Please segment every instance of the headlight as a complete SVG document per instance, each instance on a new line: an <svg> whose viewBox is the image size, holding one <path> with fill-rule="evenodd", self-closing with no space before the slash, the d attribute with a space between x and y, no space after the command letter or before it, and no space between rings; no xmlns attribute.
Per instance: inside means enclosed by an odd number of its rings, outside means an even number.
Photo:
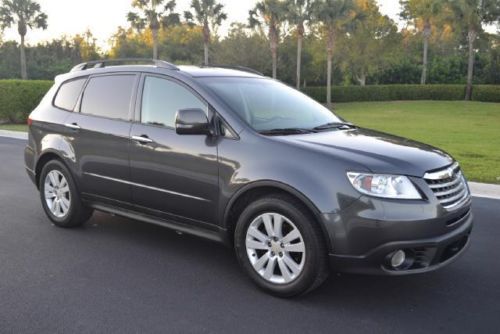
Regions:
<svg viewBox="0 0 500 334"><path fill-rule="evenodd" d="M370 174L364 173L348 172L347 174L348 178L355 189L364 194L377 197L400 199L421 199L422 197L408 177L404 176L396 175Z"/></svg>

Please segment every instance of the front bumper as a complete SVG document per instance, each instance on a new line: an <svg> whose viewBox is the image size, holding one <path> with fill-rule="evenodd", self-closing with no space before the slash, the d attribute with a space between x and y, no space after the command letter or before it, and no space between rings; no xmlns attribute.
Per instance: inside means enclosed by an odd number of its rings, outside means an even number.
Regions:
<svg viewBox="0 0 500 334"><path fill-rule="evenodd" d="M364 197L347 210L337 214L323 215L325 225L327 228L332 246L330 253L330 260L333 270L340 272L387 275L402 275L427 272L440 268L454 261L469 247L469 238L473 225L470 198L459 208L452 211L445 210L437 203L402 202L381 200ZM401 267L393 268L390 263L390 255L399 250L403 250L408 261Z"/></svg>

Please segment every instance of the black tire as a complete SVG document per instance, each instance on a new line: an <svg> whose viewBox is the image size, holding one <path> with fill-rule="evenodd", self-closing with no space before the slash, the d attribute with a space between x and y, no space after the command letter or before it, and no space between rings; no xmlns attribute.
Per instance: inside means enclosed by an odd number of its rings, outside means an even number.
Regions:
<svg viewBox="0 0 500 334"><path fill-rule="evenodd" d="M81 201L80 196L73 178L69 170L63 163L58 160L51 160L43 166L40 176L39 183L39 191L43 209L50 220L58 227L69 228L81 226L92 216L93 210L84 206ZM58 217L51 212L46 201L45 194L45 182L47 175L52 171L57 171L63 175L67 182L69 187L70 199L69 209L65 215L61 217Z"/></svg>
<svg viewBox="0 0 500 334"><path fill-rule="evenodd" d="M234 236L235 242L235 250L240 264L257 286L269 293L279 297L292 297L298 295L304 294L318 287L328 277L329 271L327 250L322 232L314 218L302 203L286 195L277 194L267 196L259 199L249 204L238 218ZM290 220L297 228L301 234L305 247L305 261L301 273L292 281L288 283L273 283L263 278L253 267L247 254L246 243L247 231L251 223L260 215L269 212L273 212L282 215Z"/></svg>

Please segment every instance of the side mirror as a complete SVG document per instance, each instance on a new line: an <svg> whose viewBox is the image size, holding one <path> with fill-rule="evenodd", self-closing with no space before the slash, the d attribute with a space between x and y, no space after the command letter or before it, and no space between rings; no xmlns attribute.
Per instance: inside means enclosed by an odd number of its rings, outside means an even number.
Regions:
<svg viewBox="0 0 500 334"><path fill-rule="evenodd" d="M176 133L180 135L210 135L211 133L208 119L205 113L202 109L182 109L177 112L175 125L176 129Z"/></svg>

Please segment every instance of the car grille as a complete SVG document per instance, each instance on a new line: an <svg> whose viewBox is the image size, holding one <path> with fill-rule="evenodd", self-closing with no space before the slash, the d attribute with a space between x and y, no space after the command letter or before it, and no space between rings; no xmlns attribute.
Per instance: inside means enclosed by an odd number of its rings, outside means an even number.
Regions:
<svg viewBox="0 0 500 334"><path fill-rule="evenodd" d="M457 162L451 166L445 169L434 172L426 173L423 177L443 207L447 209L453 208L464 202L470 196L468 187Z"/></svg>

